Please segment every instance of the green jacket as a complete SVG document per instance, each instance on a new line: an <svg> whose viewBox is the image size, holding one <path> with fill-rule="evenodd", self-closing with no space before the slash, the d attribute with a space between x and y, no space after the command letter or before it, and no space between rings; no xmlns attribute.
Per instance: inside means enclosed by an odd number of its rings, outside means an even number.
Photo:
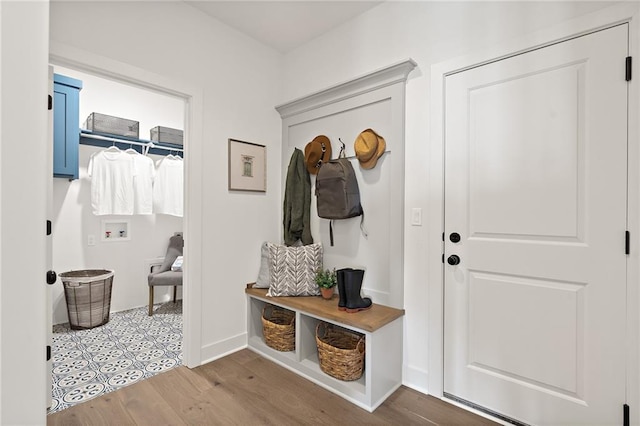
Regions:
<svg viewBox="0 0 640 426"><path fill-rule="evenodd" d="M313 244L313 239L310 229L310 217L311 189L310 176L305 166L304 155L300 149L295 148L288 167L284 199L284 217L283 221L284 229L284 239L285 245L290 246L301 240L303 245Z"/></svg>

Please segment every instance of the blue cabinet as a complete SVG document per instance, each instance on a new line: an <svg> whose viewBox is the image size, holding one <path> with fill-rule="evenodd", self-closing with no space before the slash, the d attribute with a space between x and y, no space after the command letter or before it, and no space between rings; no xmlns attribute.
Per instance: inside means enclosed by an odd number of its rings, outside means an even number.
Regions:
<svg viewBox="0 0 640 426"><path fill-rule="evenodd" d="M71 179L77 179L79 170L78 159L79 135L79 93L82 88L82 81L57 74L54 74L54 98L53 102L54 124L53 144L54 142L53 157L54 164L53 171L54 177L59 177Z"/></svg>

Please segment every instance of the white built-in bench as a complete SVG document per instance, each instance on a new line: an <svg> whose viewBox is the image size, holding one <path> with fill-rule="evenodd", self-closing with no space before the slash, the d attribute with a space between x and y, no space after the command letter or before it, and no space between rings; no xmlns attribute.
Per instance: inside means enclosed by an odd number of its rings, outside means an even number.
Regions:
<svg viewBox="0 0 640 426"><path fill-rule="evenodd" d="M252 288L250 283L245 291L247 296L248 308L248 348L293 371L332 392L371 412L381 404L401 385L402 375L403 325L404 310L375 304L369 310L353 313L337 310L338 299L336 295L332 300L325 300L320 297L267 297L265 289ZM341 381L326 374L320 369L315 338L316 325L321 321L326 321L365 335L365 369L362 377L355 381ZM295 312L295 350L291 352L281 352L273 349L265 344L263 336L261 316L265 304L273 304Z"/></svg>

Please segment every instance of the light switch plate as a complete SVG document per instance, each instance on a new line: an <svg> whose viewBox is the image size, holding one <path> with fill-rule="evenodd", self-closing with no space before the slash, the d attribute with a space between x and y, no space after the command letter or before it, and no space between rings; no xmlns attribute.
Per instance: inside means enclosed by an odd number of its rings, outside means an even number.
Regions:
<svg viewBox="0 0 640 426"><path fill-rule="evenodd" d="M420 208L412 208L411 215L411 225L414 226L421 226L422 224L422 209Z"/></svg>

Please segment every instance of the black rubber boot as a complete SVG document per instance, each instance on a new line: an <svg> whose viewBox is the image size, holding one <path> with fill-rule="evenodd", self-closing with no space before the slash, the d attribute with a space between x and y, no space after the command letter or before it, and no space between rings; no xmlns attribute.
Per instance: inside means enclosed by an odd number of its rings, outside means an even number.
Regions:
<svg viewBox="0 0 640 426"><path fill-rule="evenodd" d="M338 310L342 311L346 310L346 305L345 280L345 271L352 271L352 268L344 268L336 271L339 296Z"/></svg>
<svg viewBox="0 0 640 426"><path fill-rule="evenodd" d="M348 270L344 272L344 280L346 299L346 311L349 313L354 313L371 308L372 302L370 298L361 298L361 290L364 274L364 270L360 269L354 269L352 270Z"/></svg>

